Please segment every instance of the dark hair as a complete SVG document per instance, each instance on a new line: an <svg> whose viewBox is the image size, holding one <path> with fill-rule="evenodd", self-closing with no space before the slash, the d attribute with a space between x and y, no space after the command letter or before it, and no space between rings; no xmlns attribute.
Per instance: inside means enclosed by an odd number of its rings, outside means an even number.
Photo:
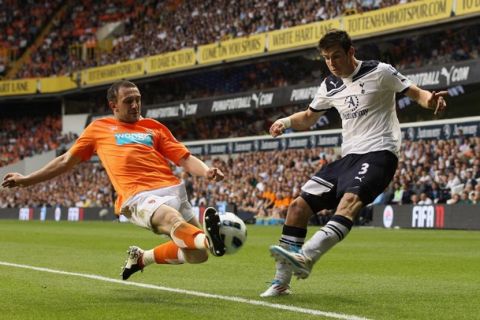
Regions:
<svg viewBox="0 0 480 320"><path fill-rule="evenodd" d="M134 87L134 88L138 87L132 82L127 80L121 80L116 82L111 85L107 92L107 101L111 102L109 101L115 102L117 99L118 93L120 88L125 87L130 88Z"/></svg>
<svg viewBox="0 0 480 320"><path fill-rule="evenodd" d="M340 45L346 52L352 47L352 41L350 37L346 31L337 29L331 29L321 38L318 45L319 51L326 50L336 45Z"/></svg>

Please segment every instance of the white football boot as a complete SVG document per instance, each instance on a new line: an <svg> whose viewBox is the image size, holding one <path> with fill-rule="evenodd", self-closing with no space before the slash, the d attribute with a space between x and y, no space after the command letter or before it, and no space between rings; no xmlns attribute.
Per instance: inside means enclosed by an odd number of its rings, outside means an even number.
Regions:
<svg viewBox="0 0 480 320"><path fill-rule="evenodd" d="M270 286L266 291L259 295L263 298L270 297L274 297L279 296L290 295L291 293L290 287L288 284L284 284L279 280L276 279L272 281Z"/></svg>

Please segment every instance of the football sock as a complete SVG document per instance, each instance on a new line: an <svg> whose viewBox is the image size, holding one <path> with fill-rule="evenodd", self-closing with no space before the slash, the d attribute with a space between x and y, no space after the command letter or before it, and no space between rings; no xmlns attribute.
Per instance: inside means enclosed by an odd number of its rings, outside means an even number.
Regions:
<svg viewBox="0 0 480 320"><path fill-rule="evenodd" d="M161 264L181 264L185 262L184 256L182 251L173 241L169 241L162 244L150 250L146 250L143 255L143 262L144 266L154 263Z"/></svg>
<svg viewBox="0 0 480 320"><path fill-rule="evenodd" d="M343 216L338 215L334 215L327 224L314 234L311 239L306 242L303 247L303 252L307 257L311 259L315 262L325 253L331 248L347 236L352 227L353 223L351 220Z"/></svg>
<svg viewBox="0 0 480 320"><path fill-rule="evenodd" d="M175 224L170 232L170 236L177 246L181 248L194 249L208 249L208 242L206 237L203 231L196 227L184 221L180 221Z"/></svg>
<svg viewBox="0 0 480 320"><path fill-rule="evenodd" d="M307 232L307 229L284 225L283 228L282 235L279 241L281 246L287 249L300 250L300 249L304 243ZM292 276L292 272L291 268L285 263L278 261L276 263L276 273L274 278L280 281L284 284L289 284L291 280Z"/></svg>

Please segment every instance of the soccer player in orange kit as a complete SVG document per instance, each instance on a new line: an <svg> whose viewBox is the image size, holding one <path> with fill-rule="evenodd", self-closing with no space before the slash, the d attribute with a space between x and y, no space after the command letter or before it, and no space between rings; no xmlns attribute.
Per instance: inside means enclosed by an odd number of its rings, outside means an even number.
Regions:
<svg viewBox="0 0 480 320"><path fill-rule="evenodd" d="M153 263L162 264L201 263L208 259L207 249L215 256L222 256L226 251L219 233L220 219L215 209L209 207L205 210L203 228L193 214L183 182L172 173L168 160L183 167L189 173L217 181L223 180L224 174L217 168L210 168L203 162L191 154L185 146L177 141L167 127L155 120L141 117L141 95L137 86L129 81L122 80L115 83L108 89L107 96L108 103L113 112L113 116L96 120L89 125L70 149L37 171L25 176L18 173L7 173L2 183L2 187L25 187L51 179L69 170L82 161L87 161L96 153L100 159L118 195L115 204L115 213L126 215L133 224L149 229L155 233L169 235L171 240L150 250L143 250L136 246L131 246L128 250L128 256L123 268L122 277L125 281L134 273Z"/></svg>

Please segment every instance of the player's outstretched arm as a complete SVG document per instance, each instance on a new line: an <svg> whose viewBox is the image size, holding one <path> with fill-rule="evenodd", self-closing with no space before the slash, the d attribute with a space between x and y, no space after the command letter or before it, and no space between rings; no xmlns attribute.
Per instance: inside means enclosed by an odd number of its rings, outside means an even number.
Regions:
<svg viewBox="0 0 480 320"><path fill-rule="evenodd" d="M276 137L284 133L285 129L292 128L296 130L306 130L316 123L320 117L325 112L312 112L309 107L307 110L298 112L290 116L276 120L271 126L269 131L272 137Z"/></svg>
<svg viewBox="0 0 480 320"><path fill-rule="evenodd" d="M413 99L423 107L429 109L434 110L434 114L435 114L446 109L447 105L444 97L448 96L448 91L438 91L440 92L424 90L414 85L413 85L407 90L406 94L409 98Z"/></svg>
<svg viewBox="0 0 480 320"><path fill-rule="evenodd" d="M41 182L51 179L69 170L81 161L81 158L71 155L68 151L66 153L60 156L55 158L42 168L30 174L25 176L18 173L9 173L4 176L2 183L2 187L6 188L21 187L26 187Z"/></svg>
<svg viewBox="0 0 480 320"><path fill-rule="evenodd" d="M194 175L206 177L208 179L216 181L219 181L223 180L224 176L223 172L217 168L210 168L202 161L196 157L191 155L186 158L180 160L180 165L188 172Z"/></svg>

